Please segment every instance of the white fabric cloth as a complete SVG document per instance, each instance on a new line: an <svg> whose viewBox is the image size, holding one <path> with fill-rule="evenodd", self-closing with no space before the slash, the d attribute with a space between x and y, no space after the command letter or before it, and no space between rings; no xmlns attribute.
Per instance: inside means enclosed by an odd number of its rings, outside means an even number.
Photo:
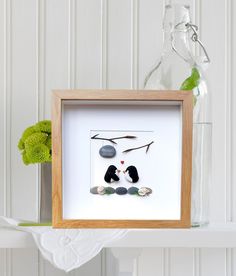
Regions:
<svg viewBox="0 0 236 276"><path fill-rule="evenodd" d="M53 265L58 268L67 272L79 267L97 255L109 242L120 239L125 236L128 230L118 229L52 229L52 227L40 226L27 227L19 226L18 225L21 221L16 220L4 217L0 217L0 226L3 227L14 228L19 230L31 233L37 246L44 258L48 260Z"/></svg>

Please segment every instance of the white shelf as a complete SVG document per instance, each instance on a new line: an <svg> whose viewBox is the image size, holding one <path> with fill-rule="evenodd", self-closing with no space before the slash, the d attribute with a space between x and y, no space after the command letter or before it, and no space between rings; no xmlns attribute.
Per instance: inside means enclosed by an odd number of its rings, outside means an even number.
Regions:
<svg viewBox="0 0 236 276"><path fill-rule="evenodd" d="M106 247L111 247L113 248L118 247L122 248L133 247L181 247L195 248L197 247L204 248L236 248L236 223L230 223L226 224L216 224L205 227L186 229L173 229L135 230L130 230L126 236L120 240L111 243ZM15 230L1 229L0 232L0 248L31 248L36 247L31 234Z"/></svg>
<svg viewBox="0 0 236 276"><path fill-rule="evenodd" d="M166 229L144 230L135 230L131 231L121 240L109 244L109 247L174 247L197 248L236 248L236 223L229 223L227 224L217 224L199 228L183 229Z"/></svg>
<svg viewBox="0 0 236 276"><path fill-rule="evenodd" d="M32 237L31 234L25 232L19 231L12 229L0 229L0 248L31 248L36 247L36 246Z"/></svg>

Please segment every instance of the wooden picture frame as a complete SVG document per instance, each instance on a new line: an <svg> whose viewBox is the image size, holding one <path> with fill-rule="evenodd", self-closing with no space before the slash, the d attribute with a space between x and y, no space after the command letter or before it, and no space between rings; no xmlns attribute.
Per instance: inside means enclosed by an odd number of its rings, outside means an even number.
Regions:
<svg viewBox="0 0 236 276"><path fill-rule="evenodd" d="M67 90L59 91L52 92L52 171L53 193L52 197L53 205L53 227L58 228L186 228L190 227L191 201L191 182L192 160L192 125L193 97L191 91L164 91L120 90ZM180 107L181 125L181 140L180 193L179 219L100 219L96 219L88 217L87 219L70 218L64 217L63 212L65 206L63 206L63 192L65 191L66 183L63 183L63 166L66 162L63 158L63 138L68 134L63 132L65 122L63 122L63 109L65 104L77 105L83 105L85 109L86 107L92 105L110 106L108 105L118 106L121 110L125 105L130 106L140 105L140 115L144 106L143 113L151 106L155 109L162 105L171 107L172 106ZM76 185L80 185L78 182Z"/></svg>

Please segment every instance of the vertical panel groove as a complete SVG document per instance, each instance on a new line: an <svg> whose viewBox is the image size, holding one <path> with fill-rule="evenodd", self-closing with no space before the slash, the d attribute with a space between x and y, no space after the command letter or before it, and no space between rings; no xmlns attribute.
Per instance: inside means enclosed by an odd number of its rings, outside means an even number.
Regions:
<svg viewBox="0 0 236 276"><path fill-rule="evenodd" d="M100 87L104 89L108 88L107 87L107 52L108 48L107 45L108 41L107 38L108 34L107 23L108 1L106 0L101 0L101 68L100 73L101 71L100 82Z"/></svg>
<svg viewBox="0 0 236 276"><path fill-rule="evenodd" d="M170 265L171 265L170 260L170 250L172 249L167 248L163 248L163 253L162 251L163 257L162 256L163 262L163 276L171 276L170 270L171 272Z"/></svg>
<svg viewBox="0 0 236 276"><path fill-rule="evenodd" d="M4 167L4 199L5 197L4 206L4 216L11 216L12 212L11 187L11 124L11 96L12 66L12 41L11 37L12 33L12 4L11 0L4 0L4 6L5 10L4 11L5 18L4 19L4 34L5 38L4 49L4 107ZM12 259L11 254L11 249L5 249L5 272L6 276L10 276L11 274Z"/></svg>
<svg viewBox="0 0 236 276"><path fill-rule="evenodd" d="M37 32L37 67L38 65L37 72L38 74L37 78L38 92L38 117L37 119L41 120L45 118L45 97L46 99L45 92L45 57L46 39L45 35L46 19L46 7L45 0L38 0L38 11Z"/></svg>
<svg viewBox="0 0 236 276"><path fill-rule="evenodd" d="M4 275L2 276L8 276L7 272L8 274L7 267L7 249L2 249L3 251L3 260L4 258L3 262L4 266L3 271Z"/></svg>
<svg viewBox="0 0 236 276"><path fill-rule="evenodd" d="M103 248L100 254L101 254L101 270L100 275L103 276L110 276L108 275L107 274L106 266L107 254L107 249L105 248Z"/></svg>
<svg viewBox="0 0 236 276"><path fill-rule="evenodd" d="M7 271L6 275L8 276L12 276L12 250L14 249L6 249L6 273Z"/></svg>
<svg viewBox="0 0 236 276"><path fill-rule="evenodd" d="M232 108L231 103L232 97L231 92L232 94L232 61L231 63L232 57L232 35L233 37L232 28L232 0L225 1L226 8L225 9L225 32L226 36L225 43L225 51L226 49L225 58L225 63L226 61L225 68L226 68L225 73L225 79L226 107L226 166L226 210L226 218L227 222L232 221L234 216L233 211L233 195L232 172L232 139L231 141L232 133ZM233 276L233 249L226 249L226 276Z"/></svg>
<svg viewBox="0 0 236 276"><path fill-rule="evenodd" d="M201 274L201 253L200 249L194 248L194 268L193 275L196 276L200 276Z"/></svg>
<svg viewBox="0 0 236 276"><path fill-rule="evenodd" d="M44 83L45 78L44 75L45 70L44 63L45 65L44 58L44 47L45 49L44 40L45 36L44 27L44 0L41 1L39 0L37 2L37 9L36 16L37 14L36 25L36 83L37 87L36 96L36 111L37 109L36 120L38 121L43 119L44 117L44 102L45 96L44 92L45 88ZM41 176L41 167L38 165L36 176L37 190L38 193L36 205L36 218L39 222L40 214L40 197L41 192L40 188Z"/></svg>
<svg viewBox="0 0 236 276"><path fill-rule="evenodd" d="M139 47L138 46L139 26L139 0L132 0L132 5L131 14L132 12L131 19L131 28L132 32L131 47L132 58L131 67L131 85L132 89L137 89L139 85L139 78L138 80L139 72L138 51Z"/></svg>
<svg viewBox="0 0 236 276"><path fill-rule="evenodd" d="M232 221L233 214L232 201L233 201L232 197L233 193L232 192L233 188L232 185L232 178L231 176L232 172L231 168L232 162L232 154L231 156L232 148L231 134L232 124L232 108L231 103L232 95L231 97L232 85L232 64L231 60L232 56L232 46L231 48L232 42L232 4L231 0L225 2L226 7L225 10L225 36L226 34L225 41L225 69L226 67L225 74L225 79L226 107L226 137L226 182L225 180L226 186L226 205L227 203L226 210L226 221Z"/></svg>
<svg viewBox="0 0 236 276"><path fill-rule="evenodd" d="M194 0L193 5L193 18L194 22L192 22L198 26L198 32L200 39L201 37L201 26L202 28L201 19L201 11L202 5L201 1L203 0ZM200 54L201 50L199 46L199 44L198 46L196 42L194 46L195 53L198 57Z"/></svg>
<svg viewBox="0 0 236 276"><path fill-rule="evenodd" d="M46 25L45 18L45 14L46 10L45 9L46 5L45 4L45 0L38 0L37 5L37 20L36 27L37 25L36 36L36 41L37 39L36 48L37 46L36 52L37 58L36 56L37 66L36 75L37 87L37 111L38 109L36 120L37 118L37 121L45 119L45 97L46 99L45 90L45 23ZM41 186L41 167L42 166L38 165L37 176L37 184L38 190L37 188L38 193L37 200L38 200L37 205L37 209L36 216L37 214L37 219L39 222L40 216L40 208Z"/></svg>
<svg viewBox="0 0 236 276"><path fill-rule="evenodd" d="M37 28L36 33L36 54L37 68L36 72L37 76L36 75L37 87L37 121L45 119L45 97L46 99L45 90L45 50L46 46L45 41L45 32L46 18L45 13L46 15L46 9L45 0L37 0L37 20L36 24ZM38 199L37 206L37 211L36 213L38 222L40 218L40 208L41 186L41 167L42 166L38 165L37 176L37 182L38 192L37 201ZM40 276L44 276L44 263L41 254L38 249L37 255L38 253L38 269L37 274Z"/></svg>
<svg viewBox="0 0 236 276"><path fill-rule="evenodd" d="M201 26L202 28L201 19L202 15L201 11L202 5L201 0L194 0L194 12L193 14L195 23L198 27L199 28L198 31L199 36L201 37ZM194 248L194 261L193 259L194 268L193 275L196 276L200 276L201 274L201 250L196 248ZM201 52L201 50L199 46L195 42L195 54L196 56L200 56Z"/></svg>
<svg viewBox="0 0 236 276"><path fill-rule="evenodd" d="M69 62L68 67L68 87L70 87L72 89L76 88L76 40L77 42L76 36L77 38L76 31L76 1L74 0L70 0L69 3L69 15L68 34L68 38L69 36L68 43L69 43L68 48L69 53L68 56L69 56L68 61Z"/></svg>
<svg viewBox="0 0 236 276"><path fill-rule="evenodd" d="M233 276L233 249L229 248L227 249L226 250L226 270L225 275L228 276Z"/></svg>
<svg viewBox="0 0 236 276"><path fill-rule="evenodd" d="M4 52L5 62L4 60L5 73L4 80L5 78L4 89L5 106L4 131L4 161L5 159L4 166L4 188L5 194L4 211L4 215L9 216L13 215L12 214L11 189L11 125L12 127L11 118L11 97L12 67L12 41L11 36L12 32L11 30L12 26L11 11L11 0L5 0L5 39Z"/></svg>

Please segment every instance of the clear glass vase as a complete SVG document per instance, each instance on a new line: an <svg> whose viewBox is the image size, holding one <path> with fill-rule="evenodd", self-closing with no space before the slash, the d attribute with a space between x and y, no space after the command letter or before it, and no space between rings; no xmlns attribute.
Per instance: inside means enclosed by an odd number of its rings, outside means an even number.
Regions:
<svg viewBox="0 0 236 276"><path fill-rule="evenodd" d="M212 154L211 150L212 138L212 123L194 123L193 128L193 152L192 169L192 196L191 217L192 225L193 227L205 225L209 223L209 183L211 183L211 158Z"/></svg>
<svg viewBox="0 0 236 276"><path fill-rule="evenodd" d="M209 190L211 170L211 100L208 92L205 78L203 73L209 63L209 59L202 44L198 39L196 31L196 26L191 23L190 16L189 6L185 5L175 4L175 5L166 5L163 23L163 29L164 37L163 50L160 58L147 75L144 82L144 89L153 90L192 90L194 95L193 128L193 165L192 188L192 226L198 226L209 223ZM202 57L198 57L194 54L192 41L198 42L203 48L205 55Z"/></svg>

